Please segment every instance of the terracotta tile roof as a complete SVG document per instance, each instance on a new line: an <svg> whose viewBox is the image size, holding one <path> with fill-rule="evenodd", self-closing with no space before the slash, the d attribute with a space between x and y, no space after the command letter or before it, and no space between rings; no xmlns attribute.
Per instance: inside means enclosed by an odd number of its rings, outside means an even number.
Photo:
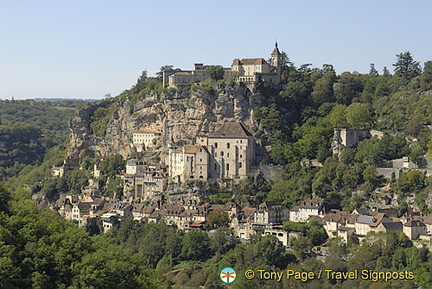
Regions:
<svg viewBox="0 0 432 289"><path fill-rule="evenodd" d="M240 65L240 60L238 59L234 59L232 65Z"/></svg>
<svg viewBox="0 0 432 289"><path fill-rule="evenodd" d="M192 71L182 71L181 72L177 72L173 75L192 75Z"/></svg>
<svg viewBox="0 0 432 289"><path fill-rule="evenodd" d="M428 216L424 218L424 223L427 224L432 224L432 214L430 215L428 215Z"/></svg>
<svg viewBox="0 0 432 289"><path fill-rule="evenodd" d="M188 154L194 154L199 150L200 146L198 145L185 145L184 148L184 152Z"/></svg>
<svg viewBox="0 0 432 289"><path fill-rule="evenodd" d="M370 223L371 228L372 227L376 227L382 222L391 222L391 219L387 217L384 213L377 213L374 217L374 219L372 223Z"/></svg>

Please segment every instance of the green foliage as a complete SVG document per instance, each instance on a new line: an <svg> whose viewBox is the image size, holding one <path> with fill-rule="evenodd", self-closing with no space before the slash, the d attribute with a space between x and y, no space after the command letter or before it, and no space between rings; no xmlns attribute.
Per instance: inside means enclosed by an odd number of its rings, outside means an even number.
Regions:
<svg viewBox="0 0 432 289"><path fill-rule="evenodd" d="M301 233L303 237L306 237L314 246L321 245L328 239L328 237L326 232L322 225L319 224L315 221L311 221L311 222L307 224L295 222L287 221L285 222L284 223L284 230L296 232Z"/></svg>
<svg viewBox="0 0 432 289"><path fill-rule="evenodd" d="M114 112L118 109L118 105L117 103L113 103L108 107L98 107L94 112L92 117L92 121L90 125L91 130L96 136L101 137L105 135L108 125L108 124L112 117Z"/></svg>
<svg viewBox="0 0 432 289"><path fill-rule="evenodd" d="M346 112L346 119L351 128L357 128L371 128L370 127L372 123L372 117L368 107L366 104L356 103L354 103L347 107Z"/></svg>
<svg viewBox="0 0 432 289"><path fill-rule="evenodd" d="M311 95L313 103L314 103L315 107L319 107L321 105L326 102L333 102L334 100L333 85L336 79L336 74L332 67L331 69L324 73L322 77L317 80L313 88L313 91Z"/></svg>
<svg viewBox="0 0 432 289"><path fill-rule="evenodd" d="M432 61L428 61L424 63L424 70L420 77L420 83L421 87L425 90L429 90L432 89Z"/></svg>
<svg viewBox="0 0 432 289"><path fill-rule="evenodd" d="M404 195L412 193L418 193L427 186L427 179L423 172L415 170L406 172L400 174L399 178L396 183L395 188L396 191L401 194Z"/></svg>
<svg viewBox="0 0 432 289"><path fill-rule="evenodd" d="M222 255L226 254L229 250L234 249L239 242L238 238L236 238L231 230L225 227L220 227L222 228L219 228L212 234L210 242L212 251L216 253L217 254Z"/></svg>
<svg viewBox="0 0 432 289"><path fill-rule="evenodd" d="M421 74L421 70L419 62L414 61L412 56L410 52L406 51L396 55L397 57L397 62L393 65L395 68L395 76L405 78L403 79L409 80Z"/></svg>
<svg viewBox="0 0 432 289"><path fill-rule="evenodd" d="M21 123L16 123L11 126L3 127L0 126L0 141L2 144L0 148L1 161L3 162L6 167L13 165L16 162L22 164L34 164L39 161L42 161L45 150L49 148L45 142L42 130L39 128L33 125Z"/></svg>
<svg viewBox="0 0 432 289"><path fill-rule="evenodd" d="M102 174L113 177L116 175L120 174L125 168L126 163L122 156L119 154L114 154L108 156L101 161L99 165L100 170Z"/></svg>
<svg viewBox="0 0 432 289"><path fill-rule="evenodd" d="M10 207L11 195L9 191L0 183L0 214L5 213L5 214L9 214L10 212Z"/></svg>
<svg viewBox="0 0 432 289"><path fill-rule="evenodd" d="M225 211L221 211L215 210L213 211L211 211L208 216L207 219L208 224L212 227L219 227L224 226L228 224L230 220L228 215Z"/></svg>
<svg viewBox="0 0 432 289"><path fill-rule="evenodd" d="M205 232L194 230L192 230L184 236L182 244L182 248L180 257L184 260L189 260L204 261L210 257L210 240L208 236Z"/></svg>
<svg viewBox="0 0 432 289"><path fill-rule="evenodd" d="M224 77L224 70L223 66L219 65L210 65L212 66L207 66L205 69L205 73L214 81L222 80Z"/></svg>

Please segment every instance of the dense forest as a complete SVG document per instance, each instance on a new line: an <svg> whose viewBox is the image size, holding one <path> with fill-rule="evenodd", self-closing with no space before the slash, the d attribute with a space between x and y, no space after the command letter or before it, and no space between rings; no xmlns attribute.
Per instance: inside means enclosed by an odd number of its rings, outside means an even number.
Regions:
<svg viewBox="0 0 432 289"><path fill-rule="evenodd" d="M416 248L404 234L369 234L361 245L354 238L344 245L337 239L329 240L322 226L315 223L297 225L287 222L285 228L299 233L299 238L292 243L289 251L274 237L257 235L244 245L226 227L215 229L209 234L199 231L184 232L163 224L143 224L124 218L121 227L103 235L94 235L59 218L47 208L39 209L31 199L31 194L42 193L54 200L59 192L77 192L87 183L92 166L98 159L89 157L82 161L82 170L73 170L62 178L51 178L49 169L64 158L68 118L74 113L70 108L19 103L0 103L1 136L9 135L0 141L14 146L16 151L7 150L8 158L0 172L0 177L8 187L0 186L0 283L2 288L181 288L326 288L432 288L432 255L427 248ZM432 179L414 171L405 173L395 180L385 179L377 173L376 167L386 161L407 156L420 165L432 152L432 60L422 66L407 51L397 55L393 74L386 68L380 74L372 63L369 74L344 72L338 76L331 64L315 69L308 64L296 67L284 53L282 77L283 89L277 89L259 83L256 94L266 95L267 102L255 110L254 117L259 125L253 132L255 137L271 145L270 156L272 163L285 166L281 181L273 183L258 177L251 177L228 188L210 184L209 202L220 203L231 201L256 205L265 200L280 200L289 208L313 194L340 204L345 211L351 211L376 197L375 190L387 184L400 201L399 215L407 210L406 198L414 195L413 204L425 213L431 212L429 196L432 189ZM346 272L355 270L406 271L414 272L414 280L395 281L349 280L344 281L324 280L301 281L284 279L280 282L269 280L246 280L244 270L284 270L288 268L301 271L328 269ZM385 132L384 138L365 139L355 148L345 149L339 158L332 157L331 146L334 127L371 128ZM148 78L145 71L133 87L112 99L127 102L132 110L136 102L143 99L152 91L159 93L173 93L172 89L163 88L160 75ZM108 182L124 167L124 160L116 154L102 162L103 194L113 196L121 185L115 181ZM114 100L112 105L96 110L91 127L94 135L103 135L117 105ZM215 76L215 81L184 86L176 92L186 95L196 89L211 93L216 86L236 86L235 82L224 83ZM238 278L232 285L224 285L219 278L220 269L230 265L237 270ZM315 256L310 250L315 246L326 247L327 256ZM322 166L304 165L304 159L316 159Z"/></svg>

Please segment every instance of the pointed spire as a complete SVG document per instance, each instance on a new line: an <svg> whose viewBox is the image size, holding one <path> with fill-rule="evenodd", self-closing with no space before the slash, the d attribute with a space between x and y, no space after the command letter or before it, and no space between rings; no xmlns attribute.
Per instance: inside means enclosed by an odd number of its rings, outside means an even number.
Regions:
<svg viewBox="0 0 432 289"><path fill-rule="evenodd" d="M276 40L275 43L275 47L272 53L272 55L280 55L280 52L278 48L278 44Z"/></svg>

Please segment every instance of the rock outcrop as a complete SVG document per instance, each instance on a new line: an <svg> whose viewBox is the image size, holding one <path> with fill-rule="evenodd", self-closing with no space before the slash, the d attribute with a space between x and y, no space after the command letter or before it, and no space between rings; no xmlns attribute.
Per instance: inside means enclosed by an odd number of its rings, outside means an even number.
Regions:
<svg viewBox="0 0 432 289"><path fill-rule="evenodd" d="M206 134L213 131L219 127L223 121L235 119L240 121L250 128L254 128L253 117L253 110L264 98L259 95L252 95L248 89L241 87L215 88L210 91L205 91L201 89L196 89L188 95L182 95L175 93L157 94L153 92L147 95L141 100L134 103L129 98L114 98L91 104L87 107L77 111L76 115L70 122L71 131L69 155L81 159L88 155L92 156L97 155L103 156L119 153L125 157L129 155L135 150L132 144L132 132L138 130L150 130L160 132L160 136L152 153L162 152L171 143L176 144L193 143L197 135ZM94 112L100 107L108 108L114 105L117 107L112 114L108 122L105 135L99 137L92 133L91 124Z"/></svg>

